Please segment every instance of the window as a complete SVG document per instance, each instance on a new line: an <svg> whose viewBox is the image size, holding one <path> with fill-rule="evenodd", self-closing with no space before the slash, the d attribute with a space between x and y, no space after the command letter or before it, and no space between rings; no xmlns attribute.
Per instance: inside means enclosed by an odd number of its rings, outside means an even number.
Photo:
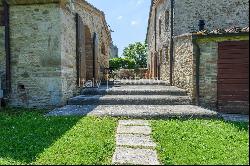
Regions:
<svg viewBox="0 0 250 166"><path fill-rule="evenodd" d="M163 21L159 20L159 36L161 36L162 32L161 25L162 27L162 22Z"/></svg>
<svg viewBox="0 0 250 166"><path fill-rule="evenodd" d="M165 25L167 31L169 28L169 11L165 11Z"/></svg>
<svg viewBox="0 0 250 166"><path fill-rule="evenodd" d="M104 43L102 43L101 52L103 55L106 55L106 51Z"/></svg>
<svg viewBox="0 0 250 166"><path fill-rule="evenodd" d="M160 63L158 64L163 64L163 61L162 50L160 50L159 55L159 61Z"/></svg>
<svg viewBox="0 0 250 166"><path fill-rule="evenodd" d="M4 26L4 12L3 8L0 8L0 26Z"/></svg>

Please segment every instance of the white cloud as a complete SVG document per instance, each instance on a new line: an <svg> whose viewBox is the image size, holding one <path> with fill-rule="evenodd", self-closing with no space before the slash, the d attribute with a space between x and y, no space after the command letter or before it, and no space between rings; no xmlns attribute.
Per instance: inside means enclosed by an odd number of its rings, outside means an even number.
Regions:
<svg viewBox="0 0 250 166"><path fill-rule="evenodd" d="M136 21L131 21L131 26L139 25L138 24L138 22Z"/></svg>
<svg viewBox="0 0 250 166"><path fill-rule="evenodd" d="M144 3L144 0L137 0L137 3L135 4L140 5Z"/></svg>
<svg viewBox="0 0 250 166"><path fill-rule="evenodd" d="M123 16L118 16L117 18L118 20L122 20L123 18Z"/></svg>

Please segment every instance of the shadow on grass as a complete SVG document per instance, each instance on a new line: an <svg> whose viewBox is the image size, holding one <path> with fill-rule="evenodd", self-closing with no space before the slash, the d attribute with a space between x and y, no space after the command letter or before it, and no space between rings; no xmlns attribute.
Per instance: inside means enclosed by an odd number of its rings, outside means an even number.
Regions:
<svg viewBox="0 0 250 166"><path fill-rule="evenodd" d="M4 160L10 159L19 162L23 164L27 164L35 160L37 156L57 140L75 125L82 117L47 117L43 116L44 112L42 111L35 112L30 110L25 109L19 110L21 109L9 109L0 111L0 147L0 159Z"/></svg>
<svg viewBox="0 0 250 166"><path fill-rule="evenodd" d="M223 121L226 123L231 125L236 128L240 131L247 131L248 133L249 129L249 123L247 122L237 122Z"/></svg>

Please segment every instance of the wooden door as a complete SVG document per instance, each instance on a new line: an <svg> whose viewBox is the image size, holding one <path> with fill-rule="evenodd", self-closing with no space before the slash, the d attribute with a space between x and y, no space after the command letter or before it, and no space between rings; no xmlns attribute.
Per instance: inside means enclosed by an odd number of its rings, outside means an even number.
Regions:
<svg viewBox="0 0 250 166"><path fill-rule="evenodd" d="M234 113L249 114L249 41L231 41L219 43L219 48L218 71L218 108L219 112L228 113Z"/></svg>
<svg viewBox="0 0 250 166"><path fill-rule="evenodd" d="M98 79L99 75L99 68L98 59L98 55L99 47L98 42L99 38L98 40L98 36L95 32L94 34L93 41L93 77L96 81Z"/></svg>
<svg viewBox="0 0 250 166"><path fill-rule="evenodd" d="M76 56L77 54L76 58L77 74L77 85L79 86L83 86L86 76L86 72L85 50L85 27L81 18L77 13L76 16L77 27L76 34L77 32L76 49L77 47L76 52L77 50Z"/></svg>

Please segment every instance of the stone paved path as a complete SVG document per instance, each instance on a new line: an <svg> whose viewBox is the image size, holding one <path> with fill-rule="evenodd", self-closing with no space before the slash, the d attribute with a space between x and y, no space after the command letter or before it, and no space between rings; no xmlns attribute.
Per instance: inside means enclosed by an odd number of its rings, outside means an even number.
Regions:
<svg viewBox="0 0 250 166"><path fill-rule="evenodd" d="M151 128L149 122L145 120L120 120L119 123L117 130L116 139L116 150L113 156L112 164L119 165L160 165L160 162L158 160L157 153L155 149L156 145L153 141L150 136L151 132Z"/></svg>

